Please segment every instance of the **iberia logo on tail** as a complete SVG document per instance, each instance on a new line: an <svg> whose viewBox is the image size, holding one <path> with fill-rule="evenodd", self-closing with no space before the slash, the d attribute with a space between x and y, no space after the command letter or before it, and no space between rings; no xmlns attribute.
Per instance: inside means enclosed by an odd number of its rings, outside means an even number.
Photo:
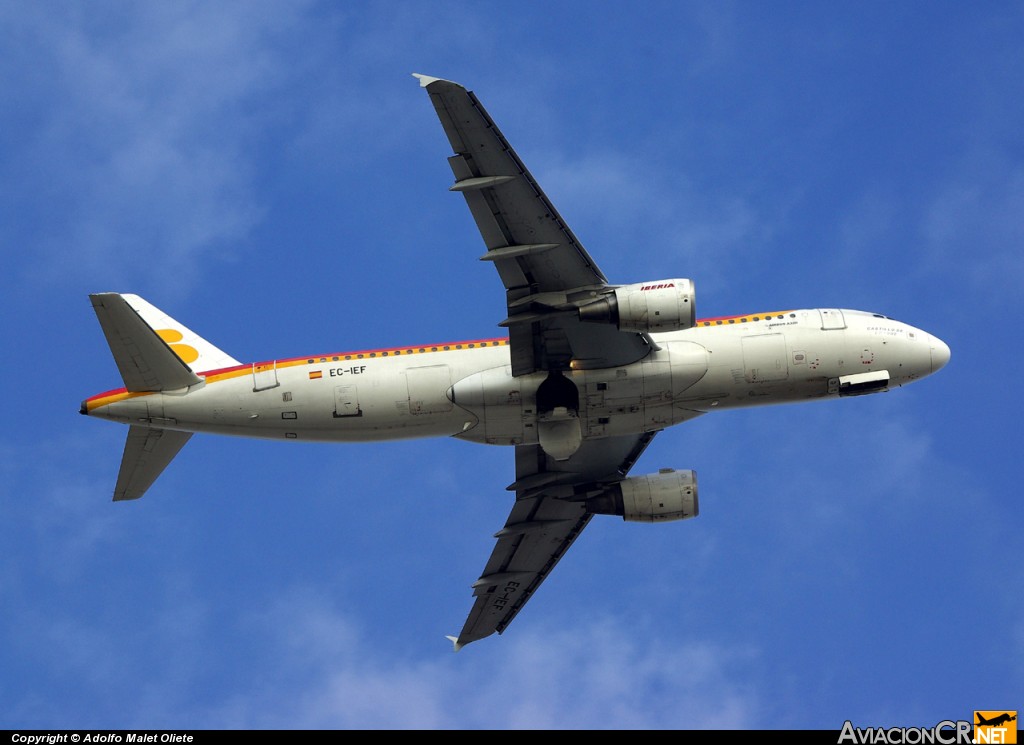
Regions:
<svg viewBox="0 0 1024 745"><path fill-rule="evenodd" d="M180 331L173 329L157 329L156 332L170 347L180 359L187 364L195 362L199 357L199 352L193 347L186 344L179 343L183 340L183 335Z"/></svg>

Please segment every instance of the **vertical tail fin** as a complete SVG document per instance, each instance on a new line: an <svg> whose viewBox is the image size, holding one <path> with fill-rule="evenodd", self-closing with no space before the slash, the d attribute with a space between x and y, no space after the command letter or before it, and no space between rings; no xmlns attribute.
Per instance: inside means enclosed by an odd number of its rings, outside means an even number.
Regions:
<svg viewBox="0 0 1024 745"><path fill-rule="evenodd" d="M195 372L203 372L237 365L241 363L185 326L137 295L125 294L123 298L156 333L159 337L166 342L179 358Z"/></svg>
<svg viewBox="0 0 1024 745"><path fill-rule="evenodd" d="M194 370L202 371L237 365L237 361L186 327L137 296L114 293L90 294L91 301L127 389L134 392L152 392L184 388L201 382Z"/></svg>

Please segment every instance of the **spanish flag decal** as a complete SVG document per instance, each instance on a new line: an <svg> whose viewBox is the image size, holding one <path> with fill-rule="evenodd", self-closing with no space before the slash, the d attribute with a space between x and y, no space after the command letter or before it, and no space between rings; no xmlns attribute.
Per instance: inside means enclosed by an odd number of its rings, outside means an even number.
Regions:
<svg viewBox="0 0 1024 745"><path fill-rule="evenodd" d="M320 379L323 375L322 371L310 371L309 374L309 379Z"/></svg>

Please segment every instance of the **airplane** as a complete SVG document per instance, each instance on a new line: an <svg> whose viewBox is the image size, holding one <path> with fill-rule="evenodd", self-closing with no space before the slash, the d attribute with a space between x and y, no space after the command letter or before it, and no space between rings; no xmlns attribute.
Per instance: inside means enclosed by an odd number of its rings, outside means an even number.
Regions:
<svg viewBox="0 0 1024 745"><path fill-rule="evenodd" d="M1008 711L990 719L986 719L979 713L977 713L978 722L976 724L979 726L986 726L997 727L1017 719L1016 715L1010 715Z"/></svg>
<svg viewBox="0 0 1024 745"><path fill-rule="evenodd" d="M629 473L657 433L714 411L876 394L915 382L941 369L951 359L949 346L932 334L878 313L832 308L782 310L697 319L694 281L677 277L626 284L611 284L560 215L472 91L454 82L414 73L428 95L454 153L448 160L455 179L449 190L463 196L487 248L480 259L493 264L505 289L507 308L503 337L242 363L135 294L106 293L89 296L125 386L85 399L80 413L129 425L113 499L139 499L195 432L286 440L350 442L440 437L515 448L509 514L479 577L472 585L473 605L459 635L449 638L456 650L507 628L595 515L616 515L627 521L658 523L694 518L699 512L697 476L693 470L666 468L644 476Z"/></svg>

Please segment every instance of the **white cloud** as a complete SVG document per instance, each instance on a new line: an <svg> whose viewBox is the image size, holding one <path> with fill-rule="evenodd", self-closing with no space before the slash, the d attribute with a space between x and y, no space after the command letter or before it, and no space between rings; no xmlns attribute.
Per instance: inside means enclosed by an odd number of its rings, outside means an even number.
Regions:
<svg viewBox="0 0 1024 745"><path fill-rule="evenodd" d="M226 705L235 726L303 728L603 728L740 728L752 726L759 713L757 697L735 671L757 663L756 649L729 650L699 639L640 641L620 621L587 619L573 629L547 630L535 626L511 638L491 637L454 654L438 639L438 656L414 661L367 645L353 622L310 591L291 593L257 621L281 642L280 685L265 686L246 704L236 699Z"/></svg>
<svg viewBox="0 0 1024 745"><path fill-rule="evenodd" d="M251 229L260 218L259 196L252 190L253 150L261 129L281 113L272 94L289 81L280 41L301 15L302 5L191 4L122 6L119 13L55 13L26 9L16 20L22 31L13 61L6 62L42 92L17 91L38 122L25 132L18 164L20 187L35 210L46 202L50 211L32 232L25 226L29 263L24 272L40 280L88 275L114 283L147 276L172 289L192 282L200 264Z"/></svg>

